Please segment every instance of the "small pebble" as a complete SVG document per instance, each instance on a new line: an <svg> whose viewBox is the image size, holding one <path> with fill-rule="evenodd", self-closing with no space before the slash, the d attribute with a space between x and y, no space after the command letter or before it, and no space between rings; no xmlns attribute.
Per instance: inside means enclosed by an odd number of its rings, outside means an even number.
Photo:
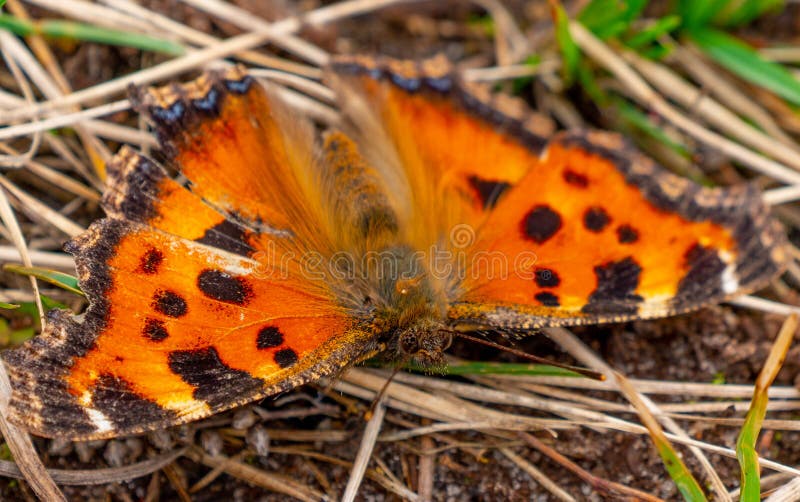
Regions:
<svg viewBox="0 0 800 502"><path fill-rule="evenodd" d="M125 445L129 452L129 457L131 461L137 460L142 454L144 450L144 445L143 441L139 438L129 438L125 440Z"/></svg>
<svg viewBox="0 0 800 502"><path fill-rule="evenodd" d="M122 441L116 440L112 440L107 443L103 456L107 463L112 467L119 467L124 464L128 449Z"/></svg>
<svg viewBox="0 0 800 502"><path fill-rule="evenodd" d="M249 429L246 436L246 442L248 446L254 450L256 454L263 457L267 456L269 452L270 440L267 430L262 425L258 424Z"/></svg>
<svg viewBox="0 0 800 502"><path fill-rule="evenodd" d="M54 438L50 443L48 450L48 453L52 456L66 456L73 452L73 441L68 440L60 438Z"/></svg>
<svg viewBox="0 0 800 502"><path fill-rule="evenodd" d="M173 449L174 443L172 435L169 431L164 429L154 431L149 434L149 440L151 444L160 450L164 451Z"/></svg>
<svg viewBox="0 0 800 502"><path fill-rule="evenodd" d="M246 407L236 411L233 417L232 422L232 427L239 430L243 430L248 429L255 424L258 418L253 412L250 407Z"/></svg>
<svg viewBox="0 0 800 502"><path fill-rule="evenodd" d="M217 432L212 430L203 430L200 435L200 442L204 450L211 456L217 456L221 454L224 446L224 442L221 435Z"/></svg>

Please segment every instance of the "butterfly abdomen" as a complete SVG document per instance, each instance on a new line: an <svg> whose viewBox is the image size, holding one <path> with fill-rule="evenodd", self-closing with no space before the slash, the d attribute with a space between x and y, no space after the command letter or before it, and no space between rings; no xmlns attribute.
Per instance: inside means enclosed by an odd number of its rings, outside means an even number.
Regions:
<svg viewBox="0 0 800 502"><path fill-rule="evenodd" d="M393 209L390 205L383 186L374 170L361 156L354 142L342 133L337 131L332 131L325 136L324 145L325 175L329 177L328 185L331 214L338 220L339 230L360 241L367 241L379 239L386 234L396 234L398 227L397 218Z"/></svg>

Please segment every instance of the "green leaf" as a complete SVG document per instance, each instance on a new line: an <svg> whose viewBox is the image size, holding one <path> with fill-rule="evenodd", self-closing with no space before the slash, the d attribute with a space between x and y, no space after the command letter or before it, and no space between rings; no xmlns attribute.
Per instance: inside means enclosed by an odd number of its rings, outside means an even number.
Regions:
<svg viewBox="0 0 800 502"><path fill-rule="evenodd" d="M733 0L723 9L714 15L713 20L714 24L727 27L737 27L749 23L765 14L781 10L784 6L785 0Z"/></svg>
<svg viewBox="0 0 800 502"><path fill-rule="evenodd" d="M708 500L698 483L683 462L678 454L668 442L654 438L653 441L664 465L679 491L683 497L687 502L699 502Z"/></svg>
<svg viewBox="0 0 800 502"><path fill-rule="evenodd" d="M583 65L578 67L578 79L584 92L592 99L596 105L601 107L606 105L609 100L609 96L597 82L593 73L587 66Z"/></svg>
<svg viewBox="0 0 800 502"><path fill-rule="evenodd" d="M757 501L761 500L759 456L756 447L757 440L760 433L767 410L769 399L768 392L782 366L798 328L798 318L795 313L786 318L772 346L769 354L756 380L750 405L736 444L737 458L740 464L741 488L741 501Z"/></svg>
<svg viewBox="0 0 800 502"><path fill-rule="evenodd" d="M494 37L496 30L496 26L494 20L491 16L487 15L480 15L478 16L473 16L468 19L467 23L471 26L481 30L488 37Z"/></svg>
<svg viewBox="0 0 800 502"><path fill-rule="evenodd" d="M628 125L646 134L669 148L684 157L689 157L690 153L688 148L684 145L677 142L668 136L658 124L654 123L650 117L628 102L620 99L615 103L622 119L626 121Z"/></svg>
<svg viewBox="0 0 800 502"><path fill-rule="evenodd" d="M644 58L651 60L657 61L662 60L668 56L672 52L674 48L671 46L655 45L647 49L643 49L639 51L639 55Z"/></svg>
<svg viewBox="0 0 800 502"><path fill-rule="evenodd" d="M715 15L722 10L724 10L731 0L679 0L677 7L678 13L683 20L684 27L690 29L694 29L707 26Z"/></svg>
<svg viewBox="0 0 800 502"><path fill-rule="evenodd" d="M512 93L515 95L519 95L523 89L532 83L534 79L533 77L520 77L512 80ZM537 54L533 54L524 59L521 63L532 68L538 67L541 62L541 57Z"/></svg>
<svg viewBox="0 0 800 502"><path fill-rule="evenodd" d="M617 36L626 31L632 22L636 19L647 4L647 0L593 0L578 14L577 19L592 32L601 39L605 39Z"/></svg>
<svg viewBox="0 0 800 502"><path fill-rule="evenodd" d="M716 62L741 78L771 91L795 105L800 105L800 82L784 66L763 59L758 53L749 46L737 39L720 31L708 28L690 32L690 37L705 54Z"/></svg>
<svg viewBox="0 0 800 502"><path fill-rule="evenodd" d="M629 37L625 40L625 44L629 47L636 49L645 46L654 42L665 34L669 33L678 28L681 23L681 18L673 15L669 15L658 19L648 26Z"/></svg>
<svg viewBox="0 0 800 502"><path fill-rule="evenodd" d="M556 23L556 39L561 52L563 63L562 67L564 83L566 87L570 86L574 80L580 58L580 51L577 45L572 38L569 29L569 19L562 6L558 5L555 9Z"/></svg>
<svg viewBox="0 0 800 502"><path fill-rule="evenodd" d="M512 374L540 376L575 377L581 378L583 376L577 373L562 368L540 364L498 363L474 362L467 361L449 364L443 368L443 374L452 375L497 374ZM414 370L425 372L429 371L429 368L418 366L411 363L408 368Z"/></svg>
<svg viewBox="0 0 800 502"><path fill-rule="evenodd" d="M25 20L6 14L0 14L0 29L5 29L20 36L25 36L33 34L45 35L57 38L68 38L96 42L104 44L137 48L142 50L165 53L171 55L181 55L185 53L185 48L180 44L170 40L157 38L138 33L104 28L88 24L57 20L45 20L33 22Z"/></svg>
<svg viewBox="0 0 800 502"><path fill-rule="evenodd" d="M4 302L0 302L0 309L6 309L8 310L17 309L21 306L18 304L13 304Z"/></svg>
<svg viewBox="0 0 800 502"><path fill-rule="evenodd" d="M30 339L34 337L36 333L33 327L27 327L16 330L11 331L9 334L9 338L8 343L13 346L21 344Z"/></svg>
<svg viewBox="0 0 800 502"><path fill-rule="evenodd" d="M18 310L15 311L15 314L21 314L32 318L38 321L39 316L37 304L31 301L32 302L21 302ZM46 312L55 308L64 309L69 307L44 295L40 295L43 307Z"/></svg>
<svg viewBox="0 0 800 502"><path fill-rule="evenodd" d="M84 295L79 287L77 278L71 275L56 271L39 267L26 267L21 265L9 264L3 265L3 270L22 275L32 276L44 281L55 285L70 292L80 295Z"/></svg>

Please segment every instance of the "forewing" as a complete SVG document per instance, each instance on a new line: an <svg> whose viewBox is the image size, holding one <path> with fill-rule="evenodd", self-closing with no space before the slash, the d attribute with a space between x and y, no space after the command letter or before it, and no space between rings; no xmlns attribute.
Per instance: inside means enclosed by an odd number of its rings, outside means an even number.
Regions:
<svg viewBox="0 0 800 502"><path fill-rule="evenodd" d="M320 220L318 194L306 184L313 176L315 165L299 163L313 158L313 142L282 119L265 91L237 70L205 75L193 83L138 94L156 124L168 162L190 180L180 183L152 160L125 148L111 162L104 206L109 217L92 225L88 231L69 244L67 250L75 255L80 282L91 304L81 317L55 310L42 334L3 355L13 386L9 418L39 435L78 439L117 436L183 423L302 384L343 367L370 349L370 336L351 315L324 277L303 267L302 251L322 253L311 245L324 241L328 220ZM266 186L267 179L273 179L281 186ZM279 228L291 220L291 229Z"/></svg>

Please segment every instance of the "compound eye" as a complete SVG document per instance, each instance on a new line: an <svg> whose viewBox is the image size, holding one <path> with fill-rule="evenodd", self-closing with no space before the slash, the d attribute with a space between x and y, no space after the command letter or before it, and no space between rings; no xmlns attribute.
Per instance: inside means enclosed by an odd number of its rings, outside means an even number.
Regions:
<svg viewBox="0 0 800 502"><path fill-rule="evenodd" d="M415 354L420 351L419 342L417 336L411 333L405 332L401 337L399 341L399 346L402 351L407 354Z"/></svg>

